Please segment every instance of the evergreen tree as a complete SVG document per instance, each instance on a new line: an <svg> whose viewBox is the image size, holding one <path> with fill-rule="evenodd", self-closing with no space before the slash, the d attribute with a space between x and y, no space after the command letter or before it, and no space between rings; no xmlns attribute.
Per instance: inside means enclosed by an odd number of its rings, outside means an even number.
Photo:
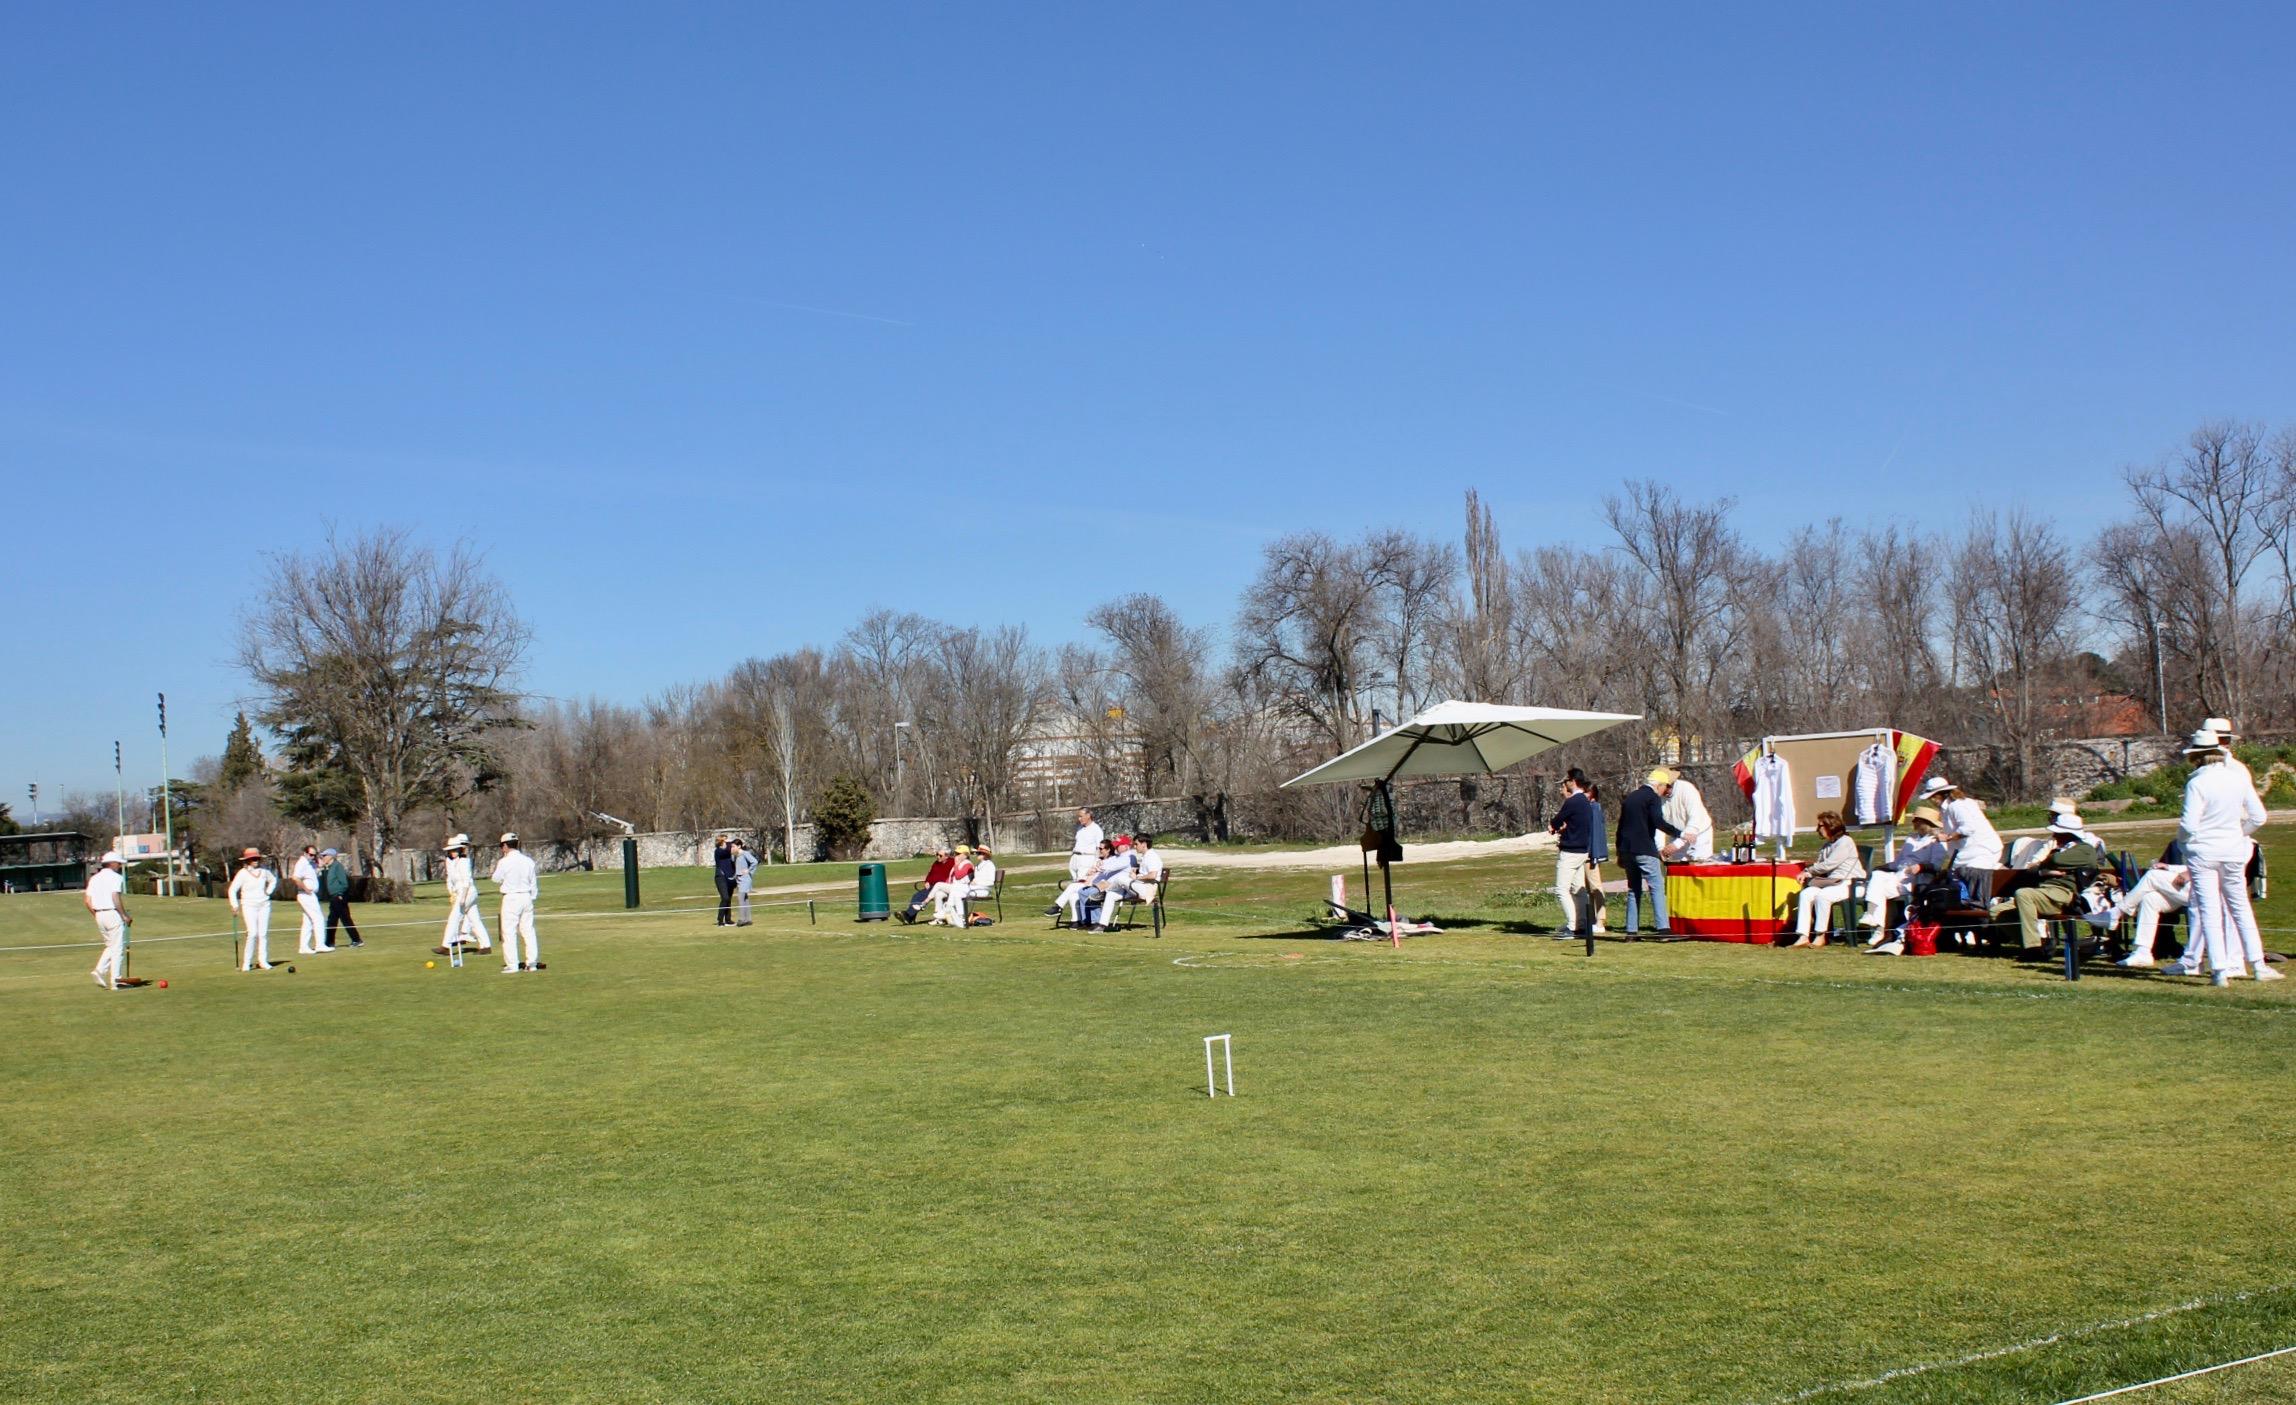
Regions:
<svg viewBox="0 0 2296 1405"><path fill-rule="evenodd" d="M220 793L234 792L250 782L263 779L267 772L266 763L252 733L252 725L243 711L236 714L235 724L225 746L214 787Z"/></svg>

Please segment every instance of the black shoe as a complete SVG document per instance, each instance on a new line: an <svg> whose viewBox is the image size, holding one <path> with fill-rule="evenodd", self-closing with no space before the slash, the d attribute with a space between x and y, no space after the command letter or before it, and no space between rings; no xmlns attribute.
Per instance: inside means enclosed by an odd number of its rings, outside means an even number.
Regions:
<svg viewBox="0 0 2296 1405"><path fill-rule="evenodd" d="M1060 917L1062 909L1056 904L1045 909L1045 915L1049 917Z"/></svg>
<svg viewBox="0 0 2296 1405"><path fill-rule="evenodd" d="M349 944L354 948L358 948L363 947L363 940L355 938Z"/></svg>

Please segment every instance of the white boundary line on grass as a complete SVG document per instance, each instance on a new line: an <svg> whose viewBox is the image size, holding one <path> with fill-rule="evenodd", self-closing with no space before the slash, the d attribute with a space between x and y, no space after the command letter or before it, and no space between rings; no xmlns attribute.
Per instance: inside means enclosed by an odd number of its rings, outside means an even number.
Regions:
<svg viewBox="0 0 2296 1405"><path fill-rule="evenodd" d="M2296 1286L2294 1282L2211 1297L2201 1297L2130 1317L2068 1329L2012 1344L1952 1358L1891 1369L1868 1378L1825 1383L1770 1400L1766 1405L1789 1405L1826 1395L1867 1390L1905 1378L1964 1367L2156 1321L2192 1311L2285 1293Z"/></svg>
<svg viewBox="0 0 2296 1405"><path fill-rule="evenodd" d="M2061 1402L2058 1405L2084 1405L2156 1386L2197 1377L2290 1354L2296 1352L2296 1344L2280 1349L2113 1389Z"/></svg>

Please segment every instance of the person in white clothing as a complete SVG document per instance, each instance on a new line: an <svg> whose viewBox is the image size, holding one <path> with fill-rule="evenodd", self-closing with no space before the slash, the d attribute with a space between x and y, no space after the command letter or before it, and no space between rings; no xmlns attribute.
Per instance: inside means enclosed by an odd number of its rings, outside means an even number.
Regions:
<svg viewBox="0 0 2296 1405"><path fill-rule="evenodd" d="M241 971L273 969L268 957L268 930L273 896L277 886L277 876L263 865L260 849L248 846L241 855L242 866L227 889L228 906L242 921L245 933Z"/></svg>
<svg viewBox="0 0 2296 1405"><path fill-rule="evenodd" d="M1127 897L1152 904L1164 874L1163 860L1153 847L1153 835L1133 836L1129 849L1129 866L1118 871L1109 882L1099 907L1097 930L1111 930L1119 906Z"/></svg>
<svg viewBox="0 0 2296 1405"><path fill-rule="evenodd" d="M291 868L290 877L301 919L298 937L297 954L315 954L319 951L323 922L319 893L318 847L307 843Z"/></svg>
<svg viewBox="0 0 2296 1405"><path fill-rule="evenodd" d="M2092 924L2107 932L2132 913L2136 919L2130 954L2116 964L2128 969L2154 968L2158 925L2163 916L2189 907L2191 891L2189 870L2180 845L2172 840L2160 857L2127 891L2101 912L2090 914ZM2198 946L2189 942L2195 952L2194 971L2198 970Z"/></svg>
<svg viewBox="0 0 2296 1405"><path fill-rule="evenodd" d="M108 990L115 990L128 926L132 921L124 901L124 862L117 852L107 851L100 857L98 870L89 880L84 889L84 903L98 927L104 947L92 974L97 985Z"/></svg>
<svg viewBox="0 0 2296 1405"><path fill-rule="evenodd" d="M969 869L961 878L953 876L951 880L937 887L935 924L963 927L968 922L968 904L993 895L998 872L989 847L984 844L971 850Z"/></svg>
<svg viewBox="0 0 2296 1405"><path fill-rule="evenodd" d="M1093 873L1100 860L1100 847L1105 836L1102 826L1098 824L1090 808L1080 808L1077 812L1077 829L1073 840L1069 864L1071 882L1080 882Z"/></svg>
<svg viewBox="0 0 2296 1405"><path fill-rule="evenodd" d="M2178 837L2189 871L2191 922L2216 986L2252 972L2259 981L2281 979L2262 959L2261 949L2247 951L2244 933L2255 926L2245 879L2253 833L2268 817L2247 773L2230 765L2216 733L2204 730L2192 735L2185 754L2196 768L2187 784Z"/></svg>
<svg viewBox="0 0 2296 1405"><path fill-rule="evenodd" d="M1847 834L1842 815L1830 810L1817 814L1815 822L1822 846L1815 860L1804 869L1798 907L1795 947L1826 946L1833 907L1848 898L1851 884L1866 875L1854 841Z"/></svg>
<svg viewBox="0 0 2296 1405"><path fill-rule="evenodd" d="M1113 841L1103 839L1097 848L1093 870L1084 877L1074 880L1064 887L1053 905L1047 909L1047 915L1058 917L1066 915L1072 923L1079 922L1081 915L1080 903L1088 896L1098 898L1105 893L1109 885L1131 869L1129 852L1119 853Z"/></svg>
<svg viewBox="0 0 2296 1405"><path fill-rule="evenodd" d="M503 950L505 974L545 969L539 961L533 908L538 892L538 871L533 860L521 851L517 834L511 831L500 838L501 855L490 876L501 893L500 922L504 932ZM525 948L523 966L519 960L521 939Z"/></svg>
<svg viewBox="0 0 2296 1405"><path fill-rule="evenodd" d="M1677 838L1663 848L1664 856L1671 859L1706 860L1712 858L1714 851L1713 823L1698 787L1686 777L1675 773L1665 794L1662 814L1666 822L1679 832Z"/></svg>
<svg viewBox="0 0 2296 1405"><path fill-rule="evenodd" d="M2260 932L2257 926L2252 903L2243 903L2233 912L2233 918L2238 926L2240 942L2251 969L2267 972L2258 979L2270 980L2279 978L2279 973L2270 971L2264 963ZM2214 734L2223 751L2222 765L2237 772L2254 788L2253 774L2232 749L2237 737L2230 719L2213 716L2204 722L2203 729ZM2244 879L2243 894L2247 892Z"/></svg>
<svg viewBox="0 0 2296 1405"><path fill-rule="evenodd" d="M458 833L450 837L443 849L447 857L446 884L450 907L438 953L451 955L458 945L474 945L481 954L492 950L491 936L483 920L470 850L470 841L467 833Z"/></svg>
<svg viewBox="0 0 2296 1405"><path fill-rule="evenodd" d="M1887 903L1905 896L1920 877L1942 873L1948 865L1948 851L1940 835L1940 813L1935 807L1924 804L1911 807L1906 816L1914 835L1897 850L1897 854L1868 876L1866 887L1867 908L1862 921L1876 930L1867 947L1878 947L1884 943Z"/></svg>

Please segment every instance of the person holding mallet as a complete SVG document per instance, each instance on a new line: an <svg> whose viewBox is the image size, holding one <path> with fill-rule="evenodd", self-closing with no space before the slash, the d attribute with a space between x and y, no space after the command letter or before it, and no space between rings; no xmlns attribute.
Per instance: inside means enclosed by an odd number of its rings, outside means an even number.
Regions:
<svg viewBox="0 0 2296 1405"><path fill-rule="evenodd" d="M268 958L268 928L277 878L262 862L262 854L258 848L248 847L243 850L240 869L226 890L230 909L241 919L245 930L245 939L240 968L242 972L258 969L271 970L273 965Z"/></svg>
<svg viewBox="0 0 2296 1405"><path fill-rule="evenodd" d="M450 837L443 849L447 857L446 884L450 907L438 953L453 956L459 946L473 943L481 954L491 951L491 937L481 914L470 852L470 841L467 833L458 833Z"/></svg>

